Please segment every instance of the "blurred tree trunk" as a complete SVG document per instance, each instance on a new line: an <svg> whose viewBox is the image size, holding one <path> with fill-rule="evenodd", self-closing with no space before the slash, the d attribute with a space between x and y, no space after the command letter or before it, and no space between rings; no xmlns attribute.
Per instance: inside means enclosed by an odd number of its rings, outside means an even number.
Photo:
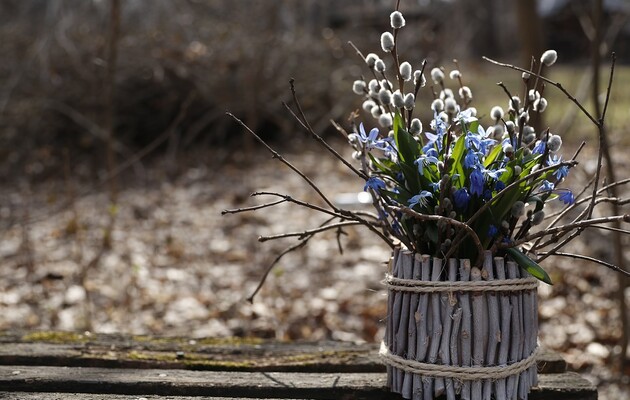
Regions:
<svg viewBox="0 0 630 400"><path fill-rule="evenodd" d="M521 60L524 68L530 68L532 56L538 60L543 51L543 41L542 22L537 11L537 0L516 0L515 7L519 34L522 47L521 54ZM531 113L529 125L533 126L537 133L542 131L543 123L539 113Z"/></svg>

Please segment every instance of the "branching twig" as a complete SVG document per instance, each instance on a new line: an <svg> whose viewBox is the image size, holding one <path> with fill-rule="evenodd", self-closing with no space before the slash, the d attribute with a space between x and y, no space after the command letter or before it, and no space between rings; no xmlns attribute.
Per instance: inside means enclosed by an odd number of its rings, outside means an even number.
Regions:
<svg viewBox="0 0 630 400"><path fill-rule="evenodd" d="M630 272L624 270L615 265L606 262L595 258L583 255L571 253L559 252L549 253L551 252L542 252L538 253L546 257L551 256L560 256L586 260L602 265L615 271L623 274L630 277Z"/></svg>
<svg viewBox="0 0 630 400"><path fill-rule="evenodd" d="M226 209L221 211L221 215L230 214L235 214L243 212L254 211L256 210L274 206L283 203L287 202L289 200L283 199L274 202L266 203L254 206L232 209Z"/></svg>
<svg viewBox="0 0 630 400"><path fill-rule="evenodd" d="M274 235L266 236L260 236L258 239L259 242L265 242L265 241L297 236L301 240L318 233L324 232L333 229L341 228L345 226L360 225L360 223L356 221L345 221L343 222L321 226L317 228L307 230L299 232L291 232Z"/></svg>

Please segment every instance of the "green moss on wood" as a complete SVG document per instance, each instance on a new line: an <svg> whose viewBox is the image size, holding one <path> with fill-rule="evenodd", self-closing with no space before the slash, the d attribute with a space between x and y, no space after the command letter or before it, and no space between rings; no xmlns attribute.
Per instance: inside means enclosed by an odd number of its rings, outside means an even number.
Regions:
<svg viewBox="0 0 630 400"><path fill-rule="evenodd" d="M23 335L21 339L26 342L39 342L60 343L64 344L79 343L86 343L90 338L86 335L71 332L49 331L40 331L38 332L34 332Z"/></svg>

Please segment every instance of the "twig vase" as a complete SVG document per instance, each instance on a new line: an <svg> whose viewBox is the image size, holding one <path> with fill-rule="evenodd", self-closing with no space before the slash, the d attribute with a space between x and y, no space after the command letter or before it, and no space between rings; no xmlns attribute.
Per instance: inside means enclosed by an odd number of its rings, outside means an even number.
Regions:
<svg viewBox="0 0 630 400"><path fill-rule="evenodd" d="M491 400L526 400L531 387L537 385L536 355L538 350L537 341L538 326L536 289L539 282L511 261L485 253L482 268L473 267L468 259L451 259L446 261L426 255L416 254L404 249L396 248L390 261L389 268L384 284L388 290L388 309L386 331L380 354L387 367L388 385L393 392L400 393L405 399L428 400L444 396L449 400Z"/></svg>

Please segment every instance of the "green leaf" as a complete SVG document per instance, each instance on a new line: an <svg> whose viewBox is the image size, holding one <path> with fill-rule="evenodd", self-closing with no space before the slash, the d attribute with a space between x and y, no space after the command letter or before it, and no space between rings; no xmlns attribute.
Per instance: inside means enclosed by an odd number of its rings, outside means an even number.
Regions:
<svg viewBox="0 0 630 400"><path fill-rule="evenodd" d="M516 248L508 248L506 251L509 256L520 266L536 278L550 285L552 285L551 279L544 269L539 265L524 254Z"/></svg>
<svg viewBox="0 0 630 400"><path fill-rule="evenodd" d="M457 140L454 147L452 154L453 162L450 169L450 175L453 176L458 175L459 184L458 187L463 187L465 183L465 174L463 166L463 162L465 150L465 136L463 133Z"/></svg>
<svg viewBox="0 0 630 400"><path fill-rule="evenodd" d="M399 113L396 113L394 120L394 137L400 158L403 163L413 166L413 162L420 156L419 145L414 138L414 137L405 130L402 119Z"/></svg>
<svg viewBox="0 0 630 400"><path fill-rule="evenodd" d="M502 147L499 143L492 148L492 149L484 161L484 167L487 168L493 163L495 162L498 156L502 151Z"/></svg>

